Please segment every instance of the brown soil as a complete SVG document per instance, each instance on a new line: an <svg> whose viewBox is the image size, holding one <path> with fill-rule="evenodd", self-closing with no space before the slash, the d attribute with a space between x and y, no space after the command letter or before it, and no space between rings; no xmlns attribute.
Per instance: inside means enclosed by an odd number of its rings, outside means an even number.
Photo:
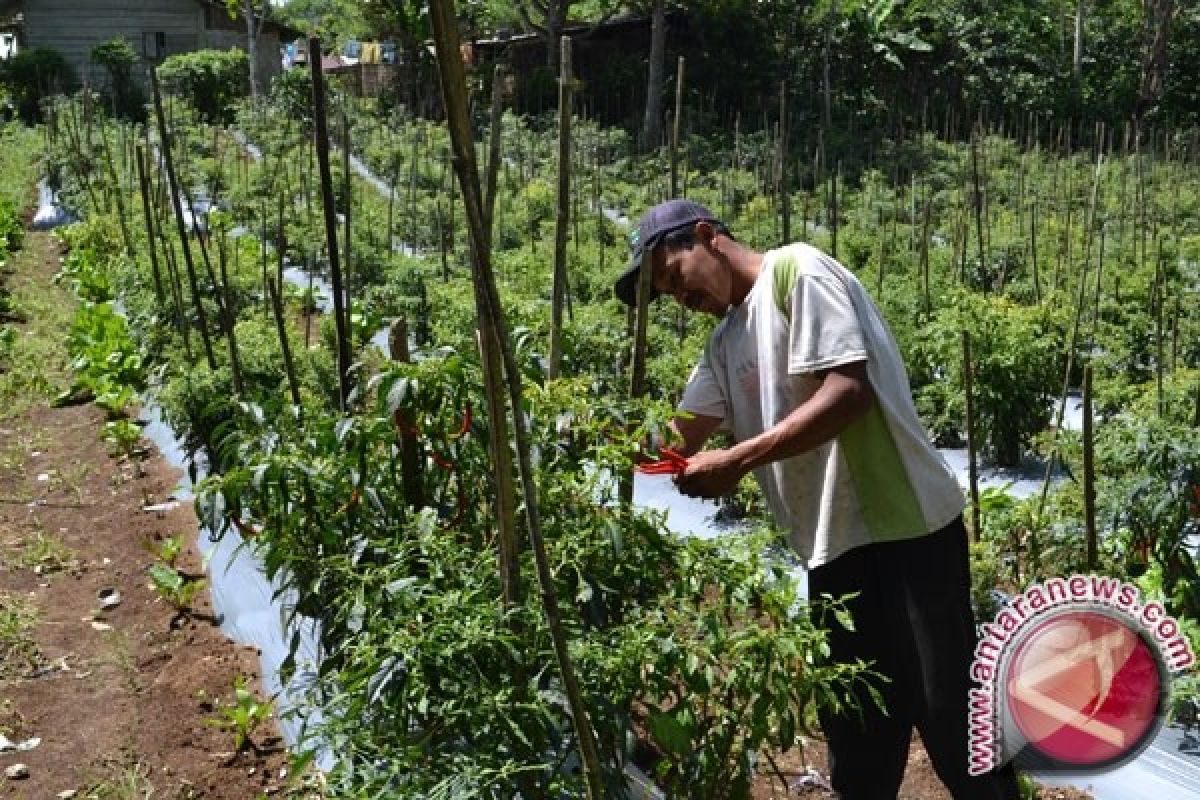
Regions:
<svg viewBox="0 0 1200 800"><path fill-rule="evenodd" d="M752 795L755 800L777 800L797 798L826 799L837 798L828 783L829 775L825 747L822 741L804 738L802 747L797 747L785 754L776 754L773 758L778 774L769 764L764 764L754 785ZM914 733L904 779L897 800L953 800L937 776L918 735ZM1087 800L1092 796L1076 789L1039 786L1037 792L1038 800Z"/></svg>
<svg viewBox="0 0 1200 800"><path fill-rule="evenodd" d="M146 544L181 533L186 547L177 567L189 574L203 573L195 542L197 525L190 502L164 512L145 512L142 507L168 500L179 476L153 452L140 465L113 460L102 440L103 414L92 405L54 409L43 398L22 414L0 414L0 611L21 607L37 615L27 633L7 639L0 623L0 733L17 743L38 736L41 744L26 752L0 754L0 768L25 763L30 777L19 780L0 778L0 797L43 800L74 789L78 798L253 798L286 793L287 756L270 720L253 731L254 749L234 753L234 733L212 724L232 702L234 680L245 675L250 687L259 690L257 653L230 640L214 625L206 591L194 601L194 614L182 619L151 587L145 571L156 559ZM27 238L21 268L5 282L47 295L60 291L50 283L59 266L59 255L49 235L32 232ZM120 591L120 604L108 611L99 611L98 593L110 587ZM35 546L53 542L48 554Z"/></svg>

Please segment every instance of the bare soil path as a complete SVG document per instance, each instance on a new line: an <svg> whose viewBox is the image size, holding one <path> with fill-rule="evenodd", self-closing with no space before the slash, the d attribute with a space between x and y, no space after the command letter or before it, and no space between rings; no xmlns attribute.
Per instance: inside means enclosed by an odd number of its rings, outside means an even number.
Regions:
<svg viewBox="0 0 1200 800"><path fill-rule="evenodd" d="M104 414L92 405L52 408L49 399L69 383L65 341L74 301L52 281L60 266L60 252L52 235L31 232L0 278L14 295L26 321L17 325L19 343L6 375L0 367L0 734L12 743L37 744L21 752L0 752L0 771L20 763L28 766L27 778L0 777L0 797L25 800L53 798L249 798L304 795L286 779L288 760L270 719L252 732L253 748L235 754L234 733L214 724L233 703L233 686L240 675L258 692L258 654L227 639L212 621L205 591L194 602L195 614L177 621L176 610L153 589L145 570L158 559L147 545L180 535L185 546L177 565L185 574L204 574L194 542L197 524L189 501L159 512L143 509L169 500L178 477L153 451L139 464L114 460L102 439ZM103 611L101 592L118 591L120 604Z"/></svg>

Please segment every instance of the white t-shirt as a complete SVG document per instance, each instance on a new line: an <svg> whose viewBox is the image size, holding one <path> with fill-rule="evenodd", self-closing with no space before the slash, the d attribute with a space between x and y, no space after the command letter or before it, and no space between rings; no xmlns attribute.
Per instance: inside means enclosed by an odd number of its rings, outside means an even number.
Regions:
<svg viewBox="0 0 1200 800"><path fill-rule="evenodd" d="M815 372L865 359L875 399L869 411L846 428L838 437L811 451L754 470L776 520L788 531L791 545L809 567L825 564L852 548L868 543L920 537L948 525L964 508L963 495L952 472L931 444L916 412L899 350L884 320L854 275L832 258L807 244L795 244L766 253L758 279L741 305L731 309L716 328L685 389L680 406L681 410L719 418L739 442L769 429L810 398L821 383Z"/></svg>

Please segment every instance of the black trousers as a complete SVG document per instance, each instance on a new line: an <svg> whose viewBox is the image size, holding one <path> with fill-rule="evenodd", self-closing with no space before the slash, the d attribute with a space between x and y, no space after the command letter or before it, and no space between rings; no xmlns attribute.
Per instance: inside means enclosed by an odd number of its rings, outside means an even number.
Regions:
<svg viewBox="0 0 1200 800"><path fill-rule="evenodd" d="M936 772L956 800L1018 800L1016 776L1011 765L983 776L968 776L968 694L976 631L971 607L967 533L960 517L943 529L917 539L866 545L852 550L809 572L809 594L817 621L829 630L832 657L844 663L859 659L875 663L874 669L892 680L880 688L888 713L880 712L865 690L856 694L862 713L835 715L824 710L819 717L828 743L832 786L843 800L895 800L903 778L913 725L917 728ZM821 614L819 599L824 594L837 597L858 592L848 603L855 629L850 631L838 624L831 614Z"/></svg>

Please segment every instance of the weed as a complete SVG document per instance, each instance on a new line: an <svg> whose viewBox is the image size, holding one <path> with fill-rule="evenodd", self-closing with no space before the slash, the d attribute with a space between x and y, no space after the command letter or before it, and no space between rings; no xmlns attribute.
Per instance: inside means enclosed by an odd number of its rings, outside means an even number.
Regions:
<svg viewBox="0 0 1200 800"><path fill-rule="evenodd" d="M183 547L183 537L180 533L157 541L146 541L143 547L169 567L174 568Z"/></svg>
<svg viewBox="0 0 1200 800"><path fill-rule="evenodd" d="M95 785L86 790L85 800L150 800L155 794L155 788L150 780L151 768L140 761L135 764L121 768L116 776Z"/></svg>
<svg viewBox="0 0 1200 800"><path fill-rule="evenodd" d="M74 494L76 503L82 506L84 497L87 493L85 485L94 468L85 461L76 461L68 467L51 473L50 480L50 486L57 490Z"/></svg>
<svg viewBox="0 0 1200 800"><path fill-rule="evenodd" d="M27 541L16 563L20 567L36 570L40 575L68 569L76 563L75 553L63 543L61 539L38 530Z"/></svg>
<svg viewBox="0 0 1200 800"><path fill-rule="evenodd" d="M26 669L34 667L39 659L39 653L31 633L38 623L38 613L32 603L14 595L0 593L0 677L10 677L20 673L22 666Z"/></svg>
<svg viewBox="0 0 1200 800"><path fill-rule="evenodd" d="M217 717L206 721L208 725L232 732L234 736L235 755L248 748L258 754L259 748L250 737L260 724L270 716L272 706L271 701L260 701L251 690L247 688L245 676L239 675L234 682L234 694L232 703L217 706Z"/></svg>
<svg viewBox="0 0 1200 800"><path fill-rule="evenodd" d="M187 576L172 566L162 563L154 563L147 570L153 588L159 597L167 601L175 610L176 614L172 621L172 626L181 619L195 615L192 606L195 596L206 584L205 580Z"/></svg>
<svg viewBox="0 0 1200 800"><path fill-rule="evenodd" d="M144 476L142 462L147 453L146 449L142 444L141 427L130 419L121 418L106 422L103 435L103 439L109 446L110 455L122 461L126 461L133 464L134 470L134 476L139 478Z"/></svg>
<svg viewBox="0 0 1200 800"><path fill-rule="evenodd" d="M117 630L113 630L105 633L105 648L97 659L97 664L112 666L116 668L121 672L127 688L132 692L137 693L141 688L137 680L138 674L137 665L127 635Z"/></svg>

